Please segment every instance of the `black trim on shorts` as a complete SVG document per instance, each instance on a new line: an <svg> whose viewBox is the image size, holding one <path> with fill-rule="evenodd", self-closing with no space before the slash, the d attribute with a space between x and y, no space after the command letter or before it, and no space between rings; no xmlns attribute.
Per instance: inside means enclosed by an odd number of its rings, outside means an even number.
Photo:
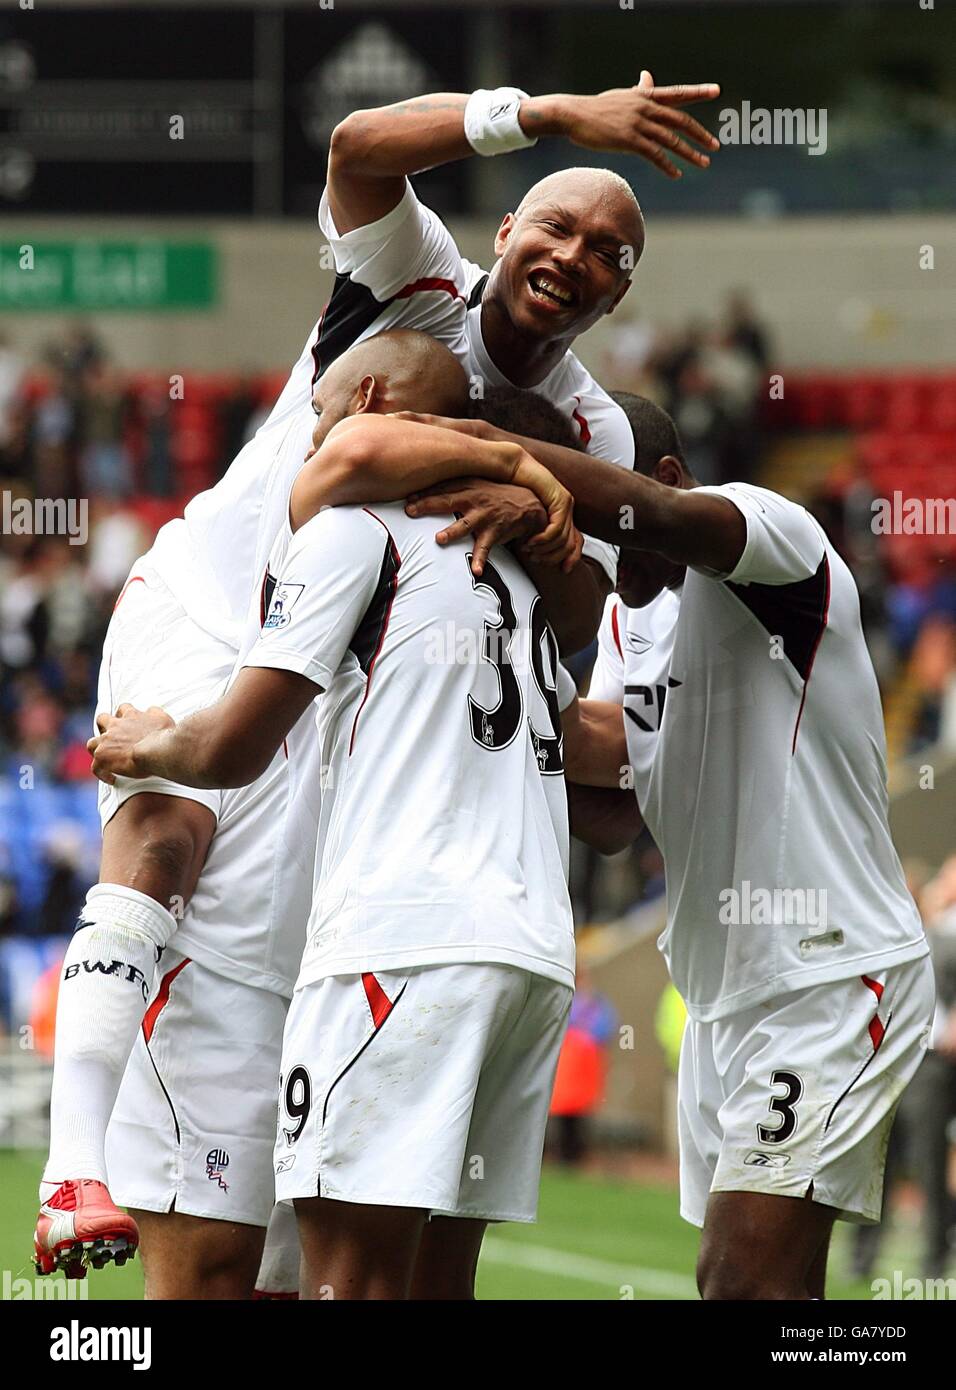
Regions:
<svg viewBox="0 0 956 1390"><path fill-rule="evenodd" d="M407 987L407 979L396 996L388 1013L379 1026L373 1028L369 1036L334 1079L326 1093L322 1111L322 1126L326 1123L328 1107L332 1093L336 1087L352 1067L356 1063L373 1040L381 1034L389 1019L395 1012L397 1006ZM321 1173L317 1178L317 1196L321 1196Z"/></svg>
<svg viewBox="0 0 956 1390"><path fill-rule="evenodd" d="M177 1144L181 1146L181 1133L175 1109L168 1091L163 1081L155 1061L152 1057L149 1043L144 1040L144 1045L158 1082L167 1101L173 1119Z"/></svg>
<svg viewBox="0 0 956 1390"><path fill-rule="evenodd" d="M843 1092L837 1099L828 1115L824 1128L824 1133L826 1133L838 1107L857 1083L876 1056L878 1049L874 1048L871 1054ZM882 1045L892 1020L893 1015L892 1011L887 1018L880 1044Z"/></svg>

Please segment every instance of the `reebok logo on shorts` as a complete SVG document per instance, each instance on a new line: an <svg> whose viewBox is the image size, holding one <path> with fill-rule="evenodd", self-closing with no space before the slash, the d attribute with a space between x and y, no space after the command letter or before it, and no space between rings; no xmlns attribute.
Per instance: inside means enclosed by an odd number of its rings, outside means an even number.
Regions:
<svg viewBox="0 0 956 1390"><path fill-rule="evenodd" d="M747 1165L783 1168L790 1162L790 1154L776 1153L772 1154L754 1150L748 1153L744 1160Z"/></svg>

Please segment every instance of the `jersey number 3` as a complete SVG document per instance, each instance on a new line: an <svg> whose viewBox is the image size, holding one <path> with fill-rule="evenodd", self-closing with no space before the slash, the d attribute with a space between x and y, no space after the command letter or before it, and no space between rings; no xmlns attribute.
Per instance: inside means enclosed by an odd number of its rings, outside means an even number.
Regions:
<svg viewBox="0 0 956 1390"><path fill-rule="evenodd" d="M777 1144L785 1142L793 1135L797 1127L796 1106L805 1091L802 1079L794 1071L778 1069L771 1074L771 1086L776 1089L783 1088L783 1094L772 1097L769 1103L769 1109L781 1118L774 1127L757 1124L758 1141L764 1144Z"/></svg>
<svg viewBox="0 0 956 1390"><path fill-rule="evenodd" d="M498 623L484 622L482 656L497 669L500 687L500 700L493 709L485 709L469 695L468 700L472 737L479 746L495 751L506 747L515 739L524 720L521 688L513 666L511 654L518 628L518 622L511 593L501 574L491 561L486 560L481 577L471 575L473 588L486 590L494 596L498 609ZM556 686L549 684L544 655L546 646L552 672L557 670L558 653L555 639L546 619L542 599L536 593L529 612L530 666L533 680L547 708L552 731L544 734L537 729L529 715L527 723L540 773L545 776L563 772L563 744ZM470 570L472 555L465 557Z"/></svg>

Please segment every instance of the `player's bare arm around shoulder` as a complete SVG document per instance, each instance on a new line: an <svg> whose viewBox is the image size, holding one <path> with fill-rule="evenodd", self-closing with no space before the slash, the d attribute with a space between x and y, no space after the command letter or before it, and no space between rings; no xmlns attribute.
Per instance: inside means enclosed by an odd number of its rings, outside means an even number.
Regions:
<svg viewBox="0 0 956 1390"><path fill-rule="evenodd" d="M101 780L111 785L117 776L139 779L157 775L182 785L206 788L230 788L248 785L264 772L296 722L321 689L303 675L281 669L244 667L221 700L176 723L164 710L154 707L144 712L122 704L116 714L97 715L98 734L86 745L93 756L93 773Z"/></svg>
<svg viewBox="0 0 956 1390"><path fill-rule="evenodd" d="M671 486L574 449L513 434L481 420L458 420L417 414L416 419L488 440L518 444L573 494L575 521L584 533L627 549L655 551L675 562L721 576L731 573L739 562L747 541L747 524L741 511L729 499L697 489ZM412 498L413 514L422 515L447 511L450 489L446 486ZM455 540L458 535L457 523L439 534L443 542ZM430 493L437 491L442 500L436 506ZM533 553L538 543L534 537L527 545Z"/></svg>
<svg viewBox="0 0 956 1390"><path fill-rule="evenodd" d="M561 712L571 834L605 855L617 853L631 845L643 829L643 819L632 786L625 738L623 707L612 702L576 699Z"/></svg>
<svg viewBox="0 0 956 1390"><path fill-rule="evenodd" d="M471 97L462 93L434 93L380 108L355 111L335 128L330 145L327 190L332 217L340 234L379 220L397 205L403 195L406 176L472 155L476 149L466 134L466 112ZM670 155L704 168L720 142L681 107L718 97L720 88L714 83L657 87L650 73L644 71L638 85L613 89L594 95L554 94L516 99L514 118L526 143L544 137L559 137L587 149L638 155L650 161L672 178L681 176ZM469 114L480 128L481 114L475 103Z"/></svg>
<svg viewBox="0 0 956 1390"><path fill-rule="evenodd" d="M473 573L480 576L490 546L535 534L539 542L535 560L570 571L581 556L581 538L574 525L571 494L519 445L507 440L493 440L395 415L382 416L366 413L338 422L297 475L290 498L290 524L296 532L324 507L401 500L412 492L447 479L473 476L521 490L509 493L512 506L483 512L472 560ZM530 524L543 509L546 516L544 526Z"/></svg>

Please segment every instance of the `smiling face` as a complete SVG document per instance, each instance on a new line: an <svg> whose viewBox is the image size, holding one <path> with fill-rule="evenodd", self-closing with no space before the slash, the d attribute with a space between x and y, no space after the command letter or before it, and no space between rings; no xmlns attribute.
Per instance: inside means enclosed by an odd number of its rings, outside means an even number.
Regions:
<svg viewBox="0 0 956 1390"><path fill-rule="evenodd" d="M644 228L639 208L626 186L601 170L571 170L544 180L530 191L516 213L506 215L496 238L495 249L500 258L494 274L494 292L516 331L544 339L573 339L615 308L630 284L630 272L644 248Z"/></svg>

